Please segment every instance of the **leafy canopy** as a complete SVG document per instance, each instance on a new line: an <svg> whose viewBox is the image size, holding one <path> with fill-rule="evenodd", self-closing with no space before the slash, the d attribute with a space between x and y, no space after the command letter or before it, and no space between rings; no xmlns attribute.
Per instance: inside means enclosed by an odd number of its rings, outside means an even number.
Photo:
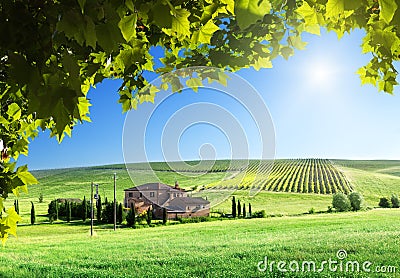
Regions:
<svg viewBox="0 0 400 278"><path fill-rule="evenodd" d="M398 75L392 63L400 59L400 5L399 0L215 0L190 1L186 0L158 0L154 1L134 0L49 0L43 1L9 0L0 2L0 91L0 208L3 213L0 221L0 236L4 241L8 234L14 234L18 215L11 209L3 212L4 201L10 193L18 195L20 190L26 190L26 186L38 183L25 166L16 169L15 162L20 154L28 155L28 143L37 136L39 130L48 130L61 142L65 135L70 136L74 125L90 120L89 113L90 101L87 97L87 91L105 78L117 78L123 80L119 93L123 112L135 107L145 101L152 101L159 88L152 87L143 91L148 82L144 76L145 72L165 73L177 69L193 66L212 66L232 71L250 67L257 69L271 67L273 59L280 55L286 59L294 54L294 49L304 49L307 44L300 39L303 32L320 34L320 27L336 32L339 38L345 33L357 28L365 29L366 34L362 46L362 53L372 53L371 62L358 70L362 84L371 84L388 93L392 93ZM186 85L196 87L206 80L226 81L222 75L204 72L196 77L187 79ZM162 65L157 67L148 51L156 45L163 50ZM183 86L179 79L165 80L172 91L179 91Z"/></svg>

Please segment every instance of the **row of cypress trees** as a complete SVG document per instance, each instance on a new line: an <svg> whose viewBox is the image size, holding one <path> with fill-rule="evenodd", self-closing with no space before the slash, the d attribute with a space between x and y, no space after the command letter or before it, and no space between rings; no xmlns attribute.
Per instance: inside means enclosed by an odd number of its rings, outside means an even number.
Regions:
<svg viewBox="0 0 400 278"><path fill-rule="evenodd" d="M246 204L241 205L240 201L239 199L236 203L236 199L234 195L232 198L232 217L234 218L238 217L239 218L241 217L246 218L247 216L246 208ZM248 215L251 219L252 215L252 210L251 203L249 203L248 206Z"/></svg>

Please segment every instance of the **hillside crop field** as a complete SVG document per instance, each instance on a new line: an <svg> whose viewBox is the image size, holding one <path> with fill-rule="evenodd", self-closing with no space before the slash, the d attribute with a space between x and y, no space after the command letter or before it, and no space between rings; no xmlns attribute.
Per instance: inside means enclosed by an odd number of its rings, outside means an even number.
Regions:
<svg viewBox="0 0 400 278"><path fill-rule="evenodd" d="M129 228L119 229L115 232L110 229L96 229L96 236L89 238L89 226L76 224L45 224L19 227L19 239L11 238L2 250L0 257L0 271L1 277L9 278L14 277L399 277L400 209L376 209L371 211L363 212L339 213L290 217L217 221L193 224L185 224L133 230ZM274 266L273 272L261 272L256 268L260 261L264 261L267 255L268 262L275 261L298 261L301 267L302 261L315 261L317 270L323 261L331 260L342 261L344 269L333 272L329 270L327 265L322 273L314 272L289 272L285 275ZM371 261L370 272L346 272L345 266L348 261L361 263ZM341 260L336 257L339 250L346 250L347 256ZM377 267L381 272L384 266L387 274L377 273Z"/></svg>

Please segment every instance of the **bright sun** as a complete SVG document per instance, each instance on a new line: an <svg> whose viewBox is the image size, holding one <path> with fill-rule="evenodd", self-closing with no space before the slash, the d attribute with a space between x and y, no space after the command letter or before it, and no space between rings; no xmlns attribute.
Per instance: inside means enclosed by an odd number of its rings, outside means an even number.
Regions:
<svg viewBox="0 0 400 278"><path fill-rule="evenodd" d="M331 85L334 81L335 77L335 75L338 69L334 62L327 59L326 60L320 59L322 60L318 60L314 61L308 65L307 66L306 73L308 82L311 86L316 87L327 86Z"/></svg>

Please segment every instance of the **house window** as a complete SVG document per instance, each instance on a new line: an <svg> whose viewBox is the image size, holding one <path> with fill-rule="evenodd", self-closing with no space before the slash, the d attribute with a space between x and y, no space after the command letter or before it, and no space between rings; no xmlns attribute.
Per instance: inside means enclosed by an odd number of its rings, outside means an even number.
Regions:
<svg viewBox="0 0 400 278"><path fill-rule="evenodd" d="M190 207L188 205L187 210L190 210Z"/></svg>
<svg viewBox="0 0 400 278"><path fill-rule="evenodd" d="M142 192L141 194L140 192L140 199L143 195Z"/></svg>
<svg viewBox="0 0 400 278"><path fill-rule="evenodd" d="M150 197L154 197L155 196L154 192L150 192Z"/></svg>
<svg viewBox="0 0 400 278"><path fill-rule="evenodd" d="M131 192L129 192L128 195L128 197L133 197L133 193Z"/></svg>
<svg viewBox="0 0 400 278"><path fill-rule="evenodd" d="M176 197L176 193L172 194L175 196L173 197Z"/></svg>

